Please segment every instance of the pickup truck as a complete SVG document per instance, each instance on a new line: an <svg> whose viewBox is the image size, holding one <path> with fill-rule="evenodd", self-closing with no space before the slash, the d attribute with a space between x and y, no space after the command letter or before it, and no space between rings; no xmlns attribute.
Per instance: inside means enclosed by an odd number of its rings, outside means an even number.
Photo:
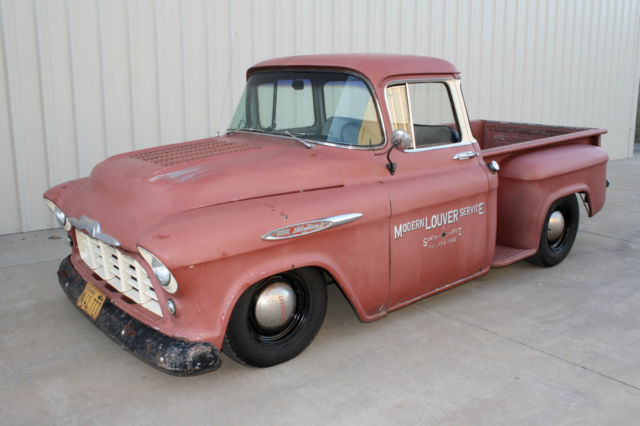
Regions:
<svg viewBox="0 0 640 426"><path fill-rule="evenodd" d="M59 283L74 304L115 342L151 365L176 375L192 375L215 369L221 364L220 350L244 365L271 367L297 356L309 345L323 323L327 302L326 285L337 285L362 322L371 322L414 302L486 274L491 267L502 267L524 259L545 267L561 263L573 245L579 222L579 199L590 217L600 211L605 201L607 153L599 146L604 130L489 121L469 121L461 90L460 73L451 62L435 58L401 55L314 55L282 58L259 63L248 70L246 87L228 130L221 136L131 152L110 157L93 168L91 176L54 186L44 194L45 202L68 233L73 252L60 263Z"/></svg>

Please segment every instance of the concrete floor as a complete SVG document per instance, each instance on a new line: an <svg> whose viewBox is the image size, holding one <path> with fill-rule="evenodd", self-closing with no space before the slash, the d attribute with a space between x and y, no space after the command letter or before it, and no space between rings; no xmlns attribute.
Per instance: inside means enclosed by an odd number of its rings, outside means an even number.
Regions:
<svg viewBox="0 0 640 426"><path fill-rule="evenodd" d="M301 356L283 365L267 369L246 368L225 357L219 371L192 378L177 378L159 372L123 351L72 307L57 283L56 270L61 258L67 254L66 240L59 230L1 236L0 246L0 420L2 424L400 424L639 424L640 414L640 159L610 162L608 175L612 182L605 209L591 220L582 214L581 228L571 255L560 265L545 270L523 262L493 271L482 278L410 306L375 323L361 324L337 289L331 286L327 318L317 338Z"/></svg>

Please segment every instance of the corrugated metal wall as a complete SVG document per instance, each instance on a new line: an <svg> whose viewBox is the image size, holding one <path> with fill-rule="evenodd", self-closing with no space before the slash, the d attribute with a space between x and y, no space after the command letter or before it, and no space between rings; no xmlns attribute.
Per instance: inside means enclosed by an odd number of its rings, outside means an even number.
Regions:
<svg viewBox="0 0 640 426"><path fill-rule="evenodd" d="M89 173L93 166L107 156L129 150L208 136L226 128L243 86L245 69L257 61L276 56L334 52L398 52L443 57L453 61L463 73L463 86L471 117L609 128L603 144L613 159L631 156L640 70L639 53L640 2L636 0L603 1L495 0L480 1L252 0L209 1L205 0L0 0L0 230L0 234L51 227L53 222L40 197L45 188Z"/></svg>

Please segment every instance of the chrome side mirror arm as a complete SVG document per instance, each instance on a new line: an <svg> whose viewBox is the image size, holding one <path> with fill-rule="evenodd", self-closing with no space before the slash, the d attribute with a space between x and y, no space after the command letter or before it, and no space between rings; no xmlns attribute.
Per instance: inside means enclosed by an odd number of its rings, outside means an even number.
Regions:
<svg viewBox="0 0 640 426"><path fill-rule="evenodd" d="M391 139L392 144L386 154L387 162L386 167L389 171L391 175L395 175L397 164L391 161L390 156L391 151L395 148L399 149L400 151L404 151L411 147L411 137L405 130L397 129L393 131Z"/></svg>

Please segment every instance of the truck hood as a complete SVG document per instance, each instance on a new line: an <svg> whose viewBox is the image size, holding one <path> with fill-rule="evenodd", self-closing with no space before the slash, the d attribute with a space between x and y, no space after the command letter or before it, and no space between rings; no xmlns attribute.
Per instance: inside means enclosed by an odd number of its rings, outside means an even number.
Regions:
<svg viewBox="0 0 640 426"><path fill-rule="evenodd" d="M133 250L140 235L151 226L166 217L181 212L213 205L282 194L336 187L343 184L337 162L320 149L308 149L296 141L278 137L237 133L225 136L132 152L112 157L97 165L89 177L72 185L64 184L51 189L45 196L55 202L69 216L77 218L87 216L100 222L102 232L117 239L123 247Z"/></svg>

